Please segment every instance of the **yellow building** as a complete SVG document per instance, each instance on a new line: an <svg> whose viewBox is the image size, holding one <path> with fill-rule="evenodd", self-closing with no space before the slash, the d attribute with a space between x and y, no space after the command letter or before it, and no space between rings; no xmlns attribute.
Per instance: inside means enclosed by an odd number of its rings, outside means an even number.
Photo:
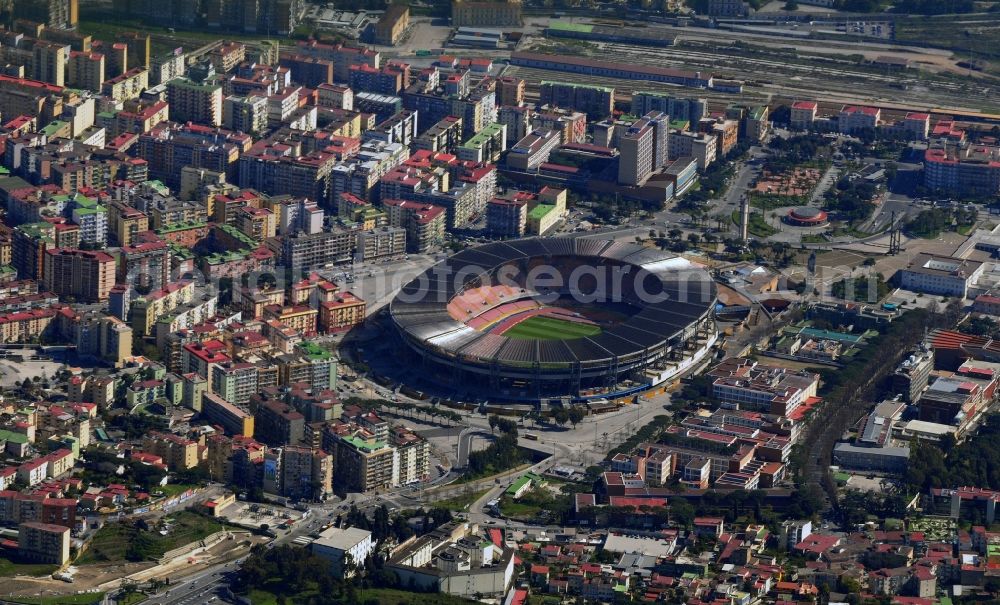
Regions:
<svg viewBox="0 0 1000 605"><path fill-rule="evenodd" d="M49 41L39 40L35 42L33 50L34 74L35 79L58 86L65 86L66 67L70 57L70 45Z"/></svg>
<svg viewBox="0 0 1000 605"><path fill-rule="evenodd" d="M149 34L134 32L126 32L119 35L117 42L126 44L128 63L130 68L140 68L147 69L150 67L151 49L151 39Z"/></svg>
<svg viewBox="0 0 1000 605"><path fill-rule="evenodd" d="M228 402L215 393L205 392L202 398L202 415L211 423L220 425L226 434L232 436L239 435L245 437L252 437L254 430L254 418L246 409Z"/></svg>
<svg viewBox="0 0 1000 605"><path fill-rule="evenodd" d="M264 316L264 308L272 305L279 306L284 302L284 292L279 289L272 289L266 290L246 287L242 287L239 291L239 296L238 303L243 314L243 319L255 319Z"/></svg>
<svg viewBox="0 0 1000 605"><path fill-rule="evenodd" d="M385 12L375 26L375 44L391 46L396 44L407 28L409 24L410 11L408 6L404 4L393 4L387 8Z"/></svg>
<svg viewBox="0 0 1000 605"><path fill-rule="evenodd" d="M136 68L127 71L119 76L113 78L104 82L102 90L103 94L110 97L116 101L122 102L137 98L149 87L149 73L148 69L142 68Z"/></svg>
<svg viewBox="0 0 1000 605"><path fill-rule="evenodd" d="M351 113L347 115L338 117L339 121L335 122L326 128L332 135L345 137L356 138L361 136L362 132L361 113Z"/></svg>
<svg viewBox="0 0 1000 605"><path fill-rule="evenodd" d="M70 553L70 528L58 525L34 522L29 522L18 525L18 554L23 560L57 565L61 567L69 561Z"/></svg>
<svg viewBox="0 0 1000 605"><path fill-rule="evenodd" d="M303 305L281 307L277 305L271 305L264 308L264 315L265 319L274 319L289 328L296 330L305 335L315 334L317 327L317 319L318 311Z"/></svg>
<svg viewBox="0 0 1000 605"><path fill-rule="evenodd" d="M169 312L181 305L191 302L194 297L194 282L190 280L182 280L177 282L168 284L165 288L153 292L134 301L131 309L133 329L142 336L149 335L156 321L163 317Z"/></svg>
<svg viewBox="0 0 1000 605"><path fill-rule="evenodd" d="M555 227L565 214L567 195L566 190L549 187L544 187L535 198L529 202L529 209L527 217L527 227L526 232L531 235L543 235Z"/></svg>
<svg viewBox="0 0 1000 605"><path fill-rule="evenodd" d="M117 201L111 201L108 212L109 230L115 234L118 245L123 246L133 245L136 235L149 229L149 223L148 218L143 212Z"/></svg>
<svg viewBox="0 0 1000 605"><path fill-rule="evenodd" d="M173 434L153 432L146 435L143 440L143 451L161 457L171 470L194 468L199 463L198 450L198 444L194 441Z"/></svg>
<svg viewBox="0 0 1000 605"><path fill-rule="evenodd" d="M224 73L230 72L238 65L245 60L246 54L246 48L244 44L237 42L230 41L224 43L209 54L209 59L214 66L217 72Z"/></svg>

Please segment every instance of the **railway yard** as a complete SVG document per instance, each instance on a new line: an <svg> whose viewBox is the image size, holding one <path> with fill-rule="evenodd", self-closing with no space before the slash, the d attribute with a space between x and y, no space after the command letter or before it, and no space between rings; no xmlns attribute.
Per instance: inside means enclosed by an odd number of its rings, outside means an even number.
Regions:
<svg viewBox="0 0 1000 605"><path fill-rule="evenodd" d="M617 62L711 72L716 78L743 81L743 93L739 95L711 90L703 91L709 100L722 105L738 99L742 102L769 102L782 99L820 99L834 104L861 103L878 105L888 109L941 109L993 113L1000 111L997 95L1000 90L1000 80L988 74L977 73L978 78L967 78L967 72L959 73L956 59L936 51L896 50L892 56L908 59L913 67L895 70L882 68L865 62L872 53L870 45L864 44L864 49L851 43L795 40L795 46L776 46L772 43L762 43L739 32L712 32L714 40L697 30L689 39L685 30L664 27L664 35L678 35L676 46L662 49L603 42L565 41L529 35L521 43L518 50L598 57L616 57ZM545 79L559 79L551 70L510 66L504 73L526 79L530 87ZM636 81L573 74L574 79L586 83L610 85L626 93L640 86ZM679 91L677 85L643 82L642 89ZM856 83L860 81L866 82L862 92Z"/></svg>

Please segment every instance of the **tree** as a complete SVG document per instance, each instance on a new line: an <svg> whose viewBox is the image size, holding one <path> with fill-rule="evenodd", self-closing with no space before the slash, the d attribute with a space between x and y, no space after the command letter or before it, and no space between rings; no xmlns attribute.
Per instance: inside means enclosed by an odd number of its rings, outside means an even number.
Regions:
<svg viewBox="0 0 1000 605"><path fill-rule="evenodd" d="M128 578L122 578L119 585L119 590L123 598L127 597L132 594L136 593L138 591L138 587L135 581Z"/></svg>
<svg viewBox="0 0 1000 605"><path fill-rule="evenodd" d="M688 528L692 526L696 512L693 506L684 498L677 497L671 499L669 508L673 523L680 527Z"/></svg>
<svg viewBox="0 0 1000 605"><path fill-rule="evenodd" d="M797 0L787 0L784 6L784 10L789 11L797 11L799 7Z"/></svg>

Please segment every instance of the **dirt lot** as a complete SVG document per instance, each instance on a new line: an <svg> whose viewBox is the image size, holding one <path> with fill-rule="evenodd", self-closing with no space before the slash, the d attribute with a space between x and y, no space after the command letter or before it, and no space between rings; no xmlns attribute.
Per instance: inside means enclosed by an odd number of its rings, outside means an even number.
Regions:
<svg viewBox="0 0 1000 605"><path fill-rule="evenodd" d="M6 579L4 586L4 593L20 595L57 594L73 594L94 589L109 590L116 588L123 577L130 577L138 582L145 582L154 577L159 578L169 577L173 581L197 572L209 566L238 558L246 554L253 543L266 542L268 538L238 534L237 540L224 540L202 553L176 559L162 566L152 562L113 564L96 564L77 567L73 583L67 583L46 577L34 579L21 577Z"/></svg>

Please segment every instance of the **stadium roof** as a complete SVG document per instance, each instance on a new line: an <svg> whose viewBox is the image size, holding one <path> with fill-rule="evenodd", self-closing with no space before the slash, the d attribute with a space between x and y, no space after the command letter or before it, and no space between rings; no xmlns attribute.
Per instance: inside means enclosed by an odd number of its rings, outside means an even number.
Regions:
<svg viewBox="0 0 1000 605"><path fill-rule="evenodd" d="M464 250L432 267L403 287L390 306L393 322L412 340L441 353L480 362L495 362L507 365L568 365L619 359L659 347L678 336L712 310L716 299L716 287L707 272L672 254L634 244L578 238L531 238L489 244ZM594 267L628 267L621 301L638 310L629 317L593 336L562 340L517 339L476 329L453 317L447 303L466 290L496 283L499 270L522 272L539 261L547 261L557 268ZM642 297L636 289L639 285L647 296ZM536 294L528 288L526 296Z"/></svg>

